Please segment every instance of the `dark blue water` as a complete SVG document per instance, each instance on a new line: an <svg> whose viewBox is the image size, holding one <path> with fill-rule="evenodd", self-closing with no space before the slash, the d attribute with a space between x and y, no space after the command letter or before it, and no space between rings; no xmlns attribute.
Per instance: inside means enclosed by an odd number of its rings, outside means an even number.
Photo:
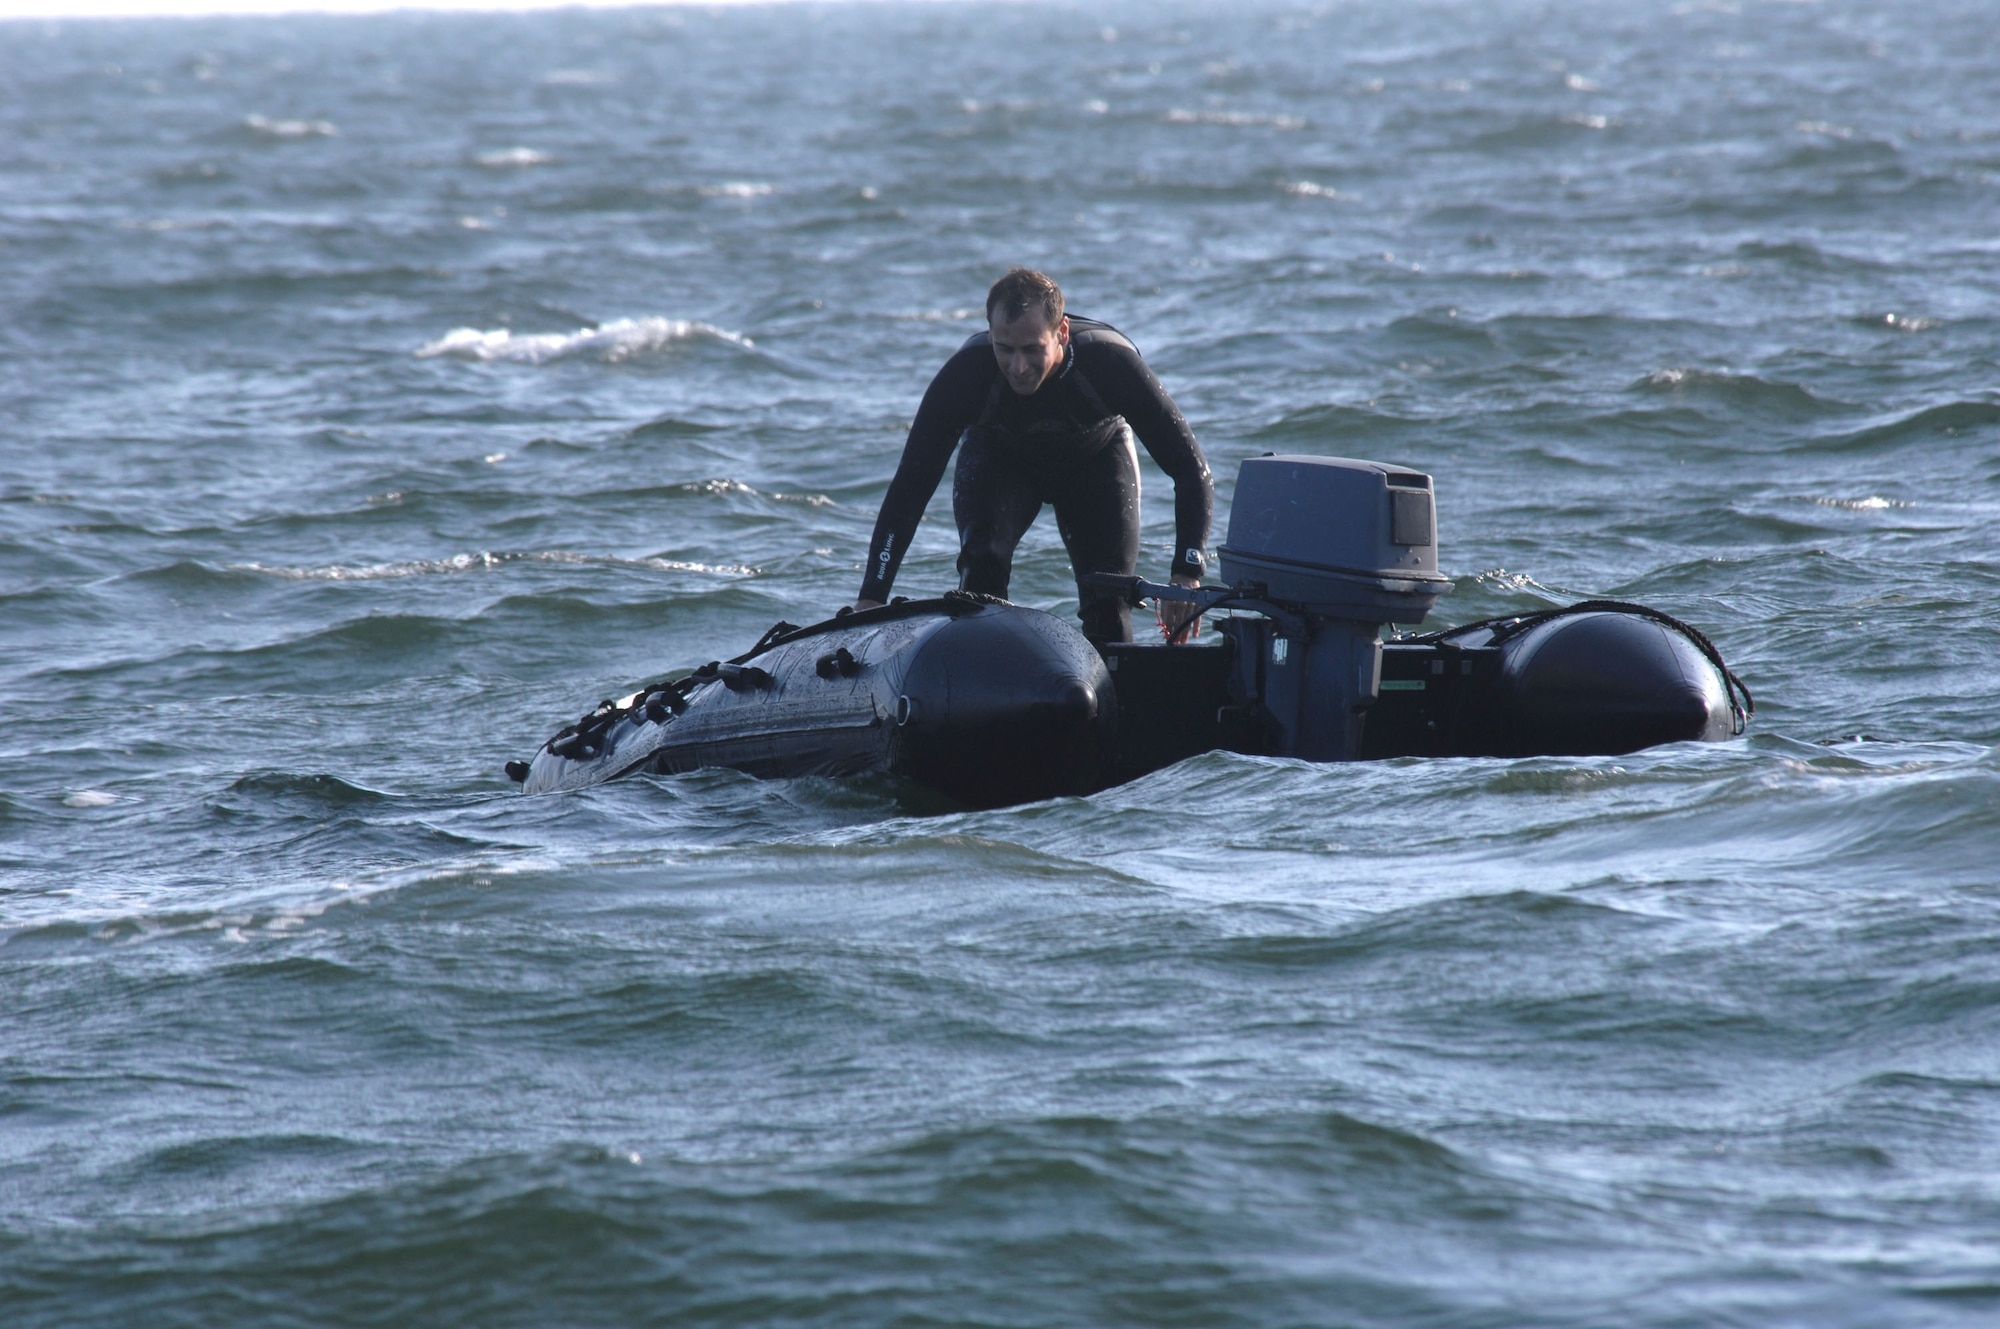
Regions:
<svg viewBox="0 0 2000 1329"><path fill-rule="evenodd" d="M1971 1326L2000 1319L2000 577L2000 123L1990 10L1975 1L1156 6L829 4L464 16L0 23L0 1304L8 1325ZM1236 461L1270 449L1375 458L1435 475L1449 597L1433 626L1602 595L1646 601L1703 627L1758 696L1747 739L1611 758L1313 765L1212 754L1092 798L966 815L887 782L759 782L720 771L525 800L499 772L583 709L845 603L918 394L976 320L986 283L1025 261L1134 336L1205 442L1226 508ZM1047 522L1017 564L1016 597L1068 614L1068 565ZM916 595L951 585L955 542L941 497L897 585ZM1143 572L1166 572L1171 487L1149 471Z"/></svg>

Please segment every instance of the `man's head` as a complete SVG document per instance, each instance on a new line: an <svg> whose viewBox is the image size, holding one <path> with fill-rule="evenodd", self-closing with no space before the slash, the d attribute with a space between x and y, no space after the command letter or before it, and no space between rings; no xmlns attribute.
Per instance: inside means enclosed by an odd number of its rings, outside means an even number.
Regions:
<svg viewBox="0 0 2000 1329"><path fill-rule="evenodd" d="M992 345L1001 373L1017 395L1032 395L1064 361L1070 335L1061 291L1053 281L1039 271L1016 267L991 286L986 306Z"/></svg>

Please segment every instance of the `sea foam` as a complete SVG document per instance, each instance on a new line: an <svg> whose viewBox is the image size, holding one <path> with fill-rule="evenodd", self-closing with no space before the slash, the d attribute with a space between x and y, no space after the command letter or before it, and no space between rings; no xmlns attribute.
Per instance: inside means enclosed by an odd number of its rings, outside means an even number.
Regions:
<svg viewBox="0 0 2000 1329"><path fill-rule="evenodd" d="M244 121L245 127L258 134L281 139L298 139L318 137L334 137L338 135L337 127L328 120L275 119L258 114L251 114Z"/></svg>
<svg viewBox="0 0 2000 1329"><path fill-rule="evenodd" d="M755 344L747 337L703 322L652 317L636 319L622 319L569 333L517 334L509 330L455 329L416 350L417 358L451 357L482 362L498 361L537 364L582 356L612 363L681 343L706 339L719 340L747 348Z"/></svg>

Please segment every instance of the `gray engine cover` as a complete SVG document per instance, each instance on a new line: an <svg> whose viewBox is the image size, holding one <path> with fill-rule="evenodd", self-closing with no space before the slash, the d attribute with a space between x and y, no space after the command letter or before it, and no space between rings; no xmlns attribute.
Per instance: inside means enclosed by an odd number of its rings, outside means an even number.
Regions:
<svg viewBox="0 0 2000 1329"><path fill-rule="evenodd" d="M1226 541L1219 550L1222 579L1236 585L1248 579L1264 583L1272 599L1298 604L1322 616L1376 624L1421 622L1452 582L1438 574L1434 503L1430 476L1365 460L1275 455L1244 460L1240 465Z"/></svg>

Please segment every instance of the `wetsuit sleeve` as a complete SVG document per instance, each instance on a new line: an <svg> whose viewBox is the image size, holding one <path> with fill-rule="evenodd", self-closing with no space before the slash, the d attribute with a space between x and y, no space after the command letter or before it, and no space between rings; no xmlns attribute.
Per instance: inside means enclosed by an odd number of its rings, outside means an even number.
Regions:
<svg viewBox="0 0 2000 1329"><path fill-rule="evenodd" d="M1204 552L1212 520L1214 499L1211 473L1199 444L1177 406L1136 351L1125 345L1098 343L1079 349L1079 363L1108 407L1124 417L1149 454L1175 484L1176 545L1170 571L1175 575L1202 576L1206 565Z"/></svg>
<svg viewBox="0 0 2000 1329"><path fill-rule="evenodd" d="M902 559L963 431L977 420L998 369L990 348L968 345L952 357L935 376L921 400L896 471L879 512L870 542L858 599L886 601Z"/></svg>

